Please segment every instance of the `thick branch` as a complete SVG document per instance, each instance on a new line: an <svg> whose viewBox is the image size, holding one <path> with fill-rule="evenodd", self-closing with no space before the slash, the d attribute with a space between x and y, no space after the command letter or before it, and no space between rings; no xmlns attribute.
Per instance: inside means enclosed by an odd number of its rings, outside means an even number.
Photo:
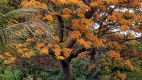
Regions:
<svg viewBox="0 0 142 80"><path fill-rule="evenodd" d="M92 0L81 0L87 5L89 5Z"/></svg>
<svg viewBox="0 0 142 80"><path fill-rule="evenodd" d="M67 44L66 48L70 48L75 44L77 40L75 39L74 39L70 40L71 41Z"/></svg>
<svg viewBox="0 0 142 80"><path fill-rule="evenodd" d="M89 50L89 54L91 62L92 63L93 63L94 57L95 54L96 56L96 48L92 47L90 51Z"/></svg>
<svg viewBox="0 0 142 80"><path fill-rule="evenodd" d="M60 25L59 26L59 34L60 42L63 42L64 30L64 23L62 17L59 15L57 15L57 19L58 19Z"/></svg>
<svg viewBox="0 0 142 80"><path fill-rule="evenodd" d="M64 74L64 80L74 80L73 77L71 69L69 62L65 60L62 60L60 61L61 63Z"/></svg>
<svg viewBox="0 0 142 80"><path fill-rule="evenodd" d="M53 56L55 56L54 51L50 48L48 50L50 55L51 54Z"/></svg>
<svg viewBox="0 0 142 80"><path fill-rule="evenodd" d="M74 58L76 58L77 57L79 53L90 50L85 48L79 48L81 49L77 49L76 51L73 51L75 52L71 54L69 58L69 62Z"/></svg>
<svg viewBox="0 0 142 80"><path fill-rule="evenodd" d="M74 29L70 27L64 27L71 31L74 31Z"/></svg>
<svg viewBox="0 0 142 80"><path fill-rule="evenodd" d="M97 8L91 8L91 10L87 11L85 14L85 18L90 19L93 15L94 12L97 11Z"/></svg>
<svg viewBox="0 0 142 80"><path fill-rule="evenodd" d="M91 10L90 10L85 13L85 17L88 18L88 19L92 17L94 12L97 11L97 8L91 8ZM82 0L85 4L89 6L89 4L90 4L92 0Z"/></svg>

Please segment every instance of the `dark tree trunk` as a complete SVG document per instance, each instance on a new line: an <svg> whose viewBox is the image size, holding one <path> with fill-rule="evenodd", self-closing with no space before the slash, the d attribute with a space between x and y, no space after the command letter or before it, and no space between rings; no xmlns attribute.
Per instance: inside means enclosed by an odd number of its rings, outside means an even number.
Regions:
<svg viewBox="0 0 142 80"><path fill-rule="evenodd" d="M64 73L64 80L73 80L73 77L71 69L68 61L63 60L62 62L61 60L62 69Z"/></svg>

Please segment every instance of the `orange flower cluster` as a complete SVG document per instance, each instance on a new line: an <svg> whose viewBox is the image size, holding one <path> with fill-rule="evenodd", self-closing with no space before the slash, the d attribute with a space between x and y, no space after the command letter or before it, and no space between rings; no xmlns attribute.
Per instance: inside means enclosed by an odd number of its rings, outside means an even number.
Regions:
<svg viewBox="0 0 142 80"><path fill-rule="evenodd" d="M9 52L5 52L4 55L10 57L13 55Z"/></svg>
<svg viewBox="0 0 142 80"><path fill-rule="evenodd" d="M40 53L41 55L46 54L46 56L49 52L48 51L48 47L43 47L40 51Z"/></svg>
<svg viewBox="0 0 142 80"><path fill-rule="evenodd" d="M125 60L124 64L129 67L133 72L134 70L134 68L130 61L131 60Z"/></svg>
<svg viewBox="0 0 142 80"><path fill-rule="evenodd" d="M51 44L45 45L45 43L40 42L36 42L34 38L27 38L26 42L22 43L23 44L17 43L13 43L9 44L10 47L15 48L16 51L14 55L13 53L13 55L9 53L10 52L5 52L5 54L4 52L5 56L10 57L14 56L12 55L23 58L30 58L36 55L35 53L35 49L36 49L38 53L42 55L45 54L47 55L49 53L48 50L49 47L53 47L52 46ZM32 48L30 48L32 42L33 43L35 44L34 49Z"/></svg>
<svg viewBox="0 0 142 80"><path fill-rule="evenodd" d="M80 39L81 35L82 34L78 31L73 31L71 34L71 38L74 39Z"/></svg>
<svg viewBox="0 0 142 80"><path fill-rule="evenodd" d="M25 7L32 7L30 6L34 7L38 7L44 9L48 9L47 5L38 1L34 0L23 0L21 3L22 6Z"/></svg>
<svg viewBox="0 0 142 80"><path fill-rule="evenodd" d="M48 49L52 47L52 44L45 45L45 43L44 43L40 42L42 43L37 43L35 47L39 52L39 54L44 55L48 55L49 53Z"/></svg>
<svg viewBox="0 0 142 80"><path fill-rule="evenodd" d="M120 27L121 32L122 31L125 31L129 29L128 25L124 25Z"/></svg>
<svg viewBox="0 0 142 80"><path fill-rule="evenodd" d="M5 52L3 57L3 55L0 55L1 59L4 59L4 64L9 64L14 63L17 58L14 56L9 52Z"/></svg>
<svg viewBox="0 0 142 80"><path fill-rule="evenodd" d="M98 38L94 35L91 33L86 33L86 38L93 42L97 40L98 42Z"/></svg>
<svg viewBox="0 0 142 80"><path fill-rule="evenodd" d="M56 58L58 56L60 56L61 52L61 48L58 46L56 46L53 50L55 54Z"/></svg>
<svg viewBox="0 0 142 80"><path fill-rule="evenodd" d="M102 46L103 45L101 41L101 40L98 39L97 36L93 35L93 34L88 32L87 34L86 32L86 38L92 42L93 42L94 45L98 46Z"/></svg>
<svg viewBox="0 0 142 80"><path fill-rule="evenodd" d="M71 14L72 12L72 10L68 8L64 8L62 11L63 14Z"/></svg>
<svg viewBox="0 0 142 80"><path fill-rule="evenodd" d="M117 42L109 42L108 45L113 49L117 51L120 51L121 47Z"/></svg>
<svg viewBox="0 0 142 80"><path fill-rule="evenodd" d="M62 60L66 59L64 58L66 57L61 56L61 52L62 50L58 47L57 47L53 49L55 55L57 59Z"/></svg>
<svg viewBox="0 0 142 80"><path fill-rule="evenodd" d="M76 25L80 24L80 20L78 19L73 19L72 22L73 26L78 26Z"/></svg>
<svg viewBox="0 0 142 80"><path fill-rule="evenodd" d="M49 21L53 21L54 19L52 15L47 14L44 18L44 19Z"/></svg>
<svg viewBox="0 0 142 80"><path fill-rule="evenodd" d="M76 25L78 26L73 26L77 28L75 29L77 29L81 32L83 33L88 32L88 30L87 26L82 23L80 24Z"/></svg>
<svg viewBox="0 0 142 80"><path fill-rule="evenodd" d="M130 60L125 60L122 58L121 58L119 53L114 51L109 51L108 55L110 58L111 59L116 60L118 63L117 64L124 67L129 67L133 72L135 69L131 63ZM122 75L121 76L122 78Z"/></svg>
<svg viewBox="0 0 142 80"><path fill-rule="evenodd" d="M26 42L22 44L14 43L9 45L11 46L11 47L16 49L16 53L14 54L13 55L24 58L29 58L33 56L35 56L35 54L33 50L28 48L26 48L30 43L29 42L33 39L31 38L32 39L27 39L27 42ZM8 56L13 56L8 52L6 52L5 55Z"/></svg>
<svg viewBox="0 0 142 80"><path fill-rule="evenodd" d="M33 56L35 56L35 54L32 49L25 48L28 46L23 46L21 47L16 48L17 50L18 55L17 53L17 55L22 57L23 58L29 58ZM19 53L20 53L20 54L19 55Z"/></svg>
<svg viewBox="0 0 142 80"><path fill-rule="evenodd" d="M34 42L36 40L33 38L27 38L26 42Z"/></svg>
<svg viewBox="0 0 142 80"><path fill-rule="evenodd" d="M133 26L132 29L136 32L142 32L142 28L141 30L138 26Z"/></svg>
<svg viewBox="0 0 142 80"><path fill-rule="evenodd" d="M70 18L72 16L69 14L62 14L61 16L66 19Z"/></svg>
<svg viewBox="0 0 142 80"><path fill-rule="evenodd" d="M121 61L123 59L121 58L119 53L114 51L109 51L109 52L108 56L112 59L119 61Z"/></svg>
<svg viewBox="0 0 142 80"><path fill-rule="evenodd" d="M101 0L95 0L91 2L90 5L90 6L93 5L97 4L97 6L99 6L103 4L103 1ZM96 6L91 6L94 7Z"/></svg>
<svg viewBox="0 0 142 80"><path fill-rule="evenodd" d="M4 59L5 57L2 55L0 55L0 59Z"/></svg>
<svg viewBox="0 0 142 80"><path fill-rule="evenodd" d="M81 45L82 45L86 48L90 48L91 42L90 41L86 41L83 39L79 39L77 42Z"/></svg>
<svg viewBox="0 0 142 80"><path fill-rule="evenodd" d="M70 55L72 50L69 48L63 48L62 50L65 57L66 58L68 58Z"/></svg>
<svg viewBox="0 0 142 80"><path fill-rule="evenodd" d="M117 75L120 79L121 77L121 80L126 80L126 76L123 74L118 70L117 71Z"/></svg>
<svg viewBox="0 0 142 80"><path fill-rule="evenodd" d="M54 41L57 43L59 43L60 40L58 36L54 36Z"/></svg>
<svg viewBox="0 0 142 80"><path fill-rule="evenodd" d="M140 7L141 6L140 2L141 4L141 0L135 0L132 2L132 6L135 7Z"/></svg>
<svg viewBox="0 0 142 80"><path fill-rule="evenodd" d="M112 13L113 14L108 17L108 18L113 21L121 21L122 20L122 16L121 16L120 12L116 11Z"/></svg>
<svg viewBox="0 0 142 80"><path fill-rule="evenodd" d="M94 64L88 67L88 71L91 71L94 67L95 69L96 64Z"/></svg>
<svg viewBox="0 0 142 80"><path fill-rule="evenodd" d="M19 43L10 43L9 45L12 47L19 48L24 47L22 46L26 46Z"/></svg>
<svg viewBox="0 0 142 80"><path fill-rule="evenodd" d="M50 0L57 5L66 4L79 4L81 0Z"/></svg>
<svg viewBox="0 0 142 80"><path fill-rule="evenodd" d="M119 0L103 0L103 1L108 3L111 4L115 4L119 3Z"/></svg>
<svg viewBox="0 0 142 80"><path fill-rule="evenodd" d="M85 16L84 15L85 11L81 9L79 9L73 12L76 13L80 18L84 18ZM77 18L76 20L78 20ZM74 19L73 18L73 20L74 20Z"/></svg>
<svg viewBox="0 0 142 80"><path fill-rule="evenodd" d="M110 20L115 21L117 20L117 17L115 15L111 15L110 17L109 15Z"/></svg>
<svg viewBox="0 0 142 80"><path fill-rule="evenodd" d="M32 58L30 57L35 56L35 52L34 54L33 50L28 49L30 50L26 49L28 50L23 52L25 53L22 53L21 57L24 58Z"/></svg>
<svg viewBox="0 0 142 80"><path fill-rule="evenodd" d="M130 21L125 19L122 19L118 22L121 23L123 25L131 25L131 22Z"/></svg>
<svg viewBox="0 0 142 80"><path fill-rule="evenodd" d="M137 16L136 19L137 21L142 22L142 20L141 16Z"/></svg>
<svg viewBox="0 0 142 80"><path fill-rule="evenodd" d="M34 47L38 50L39 50L46 45L43 43L36 43L36 47Z"/></svg>
<svg viewBox="0 0 142 80"><path fill-rule="evenodd" d="M67 19L71 17L72 10L71 10L68 8L64 8L62 11L63 15L62 13L62 17Z"/></svg>
<svg viewBox="0 0 142 80"><path fill-rule="evenodd" d="M82 20L76 19L74 19L72 20L73 28L78 30L83 33L86 32L88 32L88 28L87 27L84 23L83 18ZM91 24L90 22L89 26ZM87 20L87 22L88 22L88 21Z"/></svg>
<svg viewBox="0 0 142 80"><path fill-rule="evenodd" d="M91 8L87 5L83 4L85 3L80 3L79 5L82 10L91 10Z"/></svg>
<svg viewBox="0 0 142 80"><path fill-rule="evenodd" d="M92 1L89 5L92 7L97 7L99 5L97 4L99 3L95 2Z"/></svg>
<svg viewBox="0 0 142 80"><path fill-rule="evenodd" d="M87 52L82 52L78 54L78 57L81 57L87 54Z"/></svg>
<svg viewBox="0 0 142 80"><path fill-rule="evenodd" d="M82 18L81 21L86 24L86 26L92 27L92 26L94 22L94 21L90 19Z"/></svg>
<svg viewBox="0 0 142 80"><path fill-rule="evenodd" d="M130 32L128 32L128 36L133 39L134 37L134 35Z"/></svg>
<svg viewBox="0 0 142 80"><path fill-rule="evenodd" d="M127 17L129 20L135 20L136 19L136 15L127 11L126 10L123 14L123 16Z"/></svg>
<svg viewBox="0 0 142 80"><path fill-rule="evenodd" d="M64 60L66 58L62 56L58 56L57 59L62 60Z"/></svg>
<svg viewBox="0 0 142 80"><path fill-rule="evenodd" d="M14 62L15 62L16 58L17 57L9 57L8 59L4 60L4 64L10 64Z"/></svg>

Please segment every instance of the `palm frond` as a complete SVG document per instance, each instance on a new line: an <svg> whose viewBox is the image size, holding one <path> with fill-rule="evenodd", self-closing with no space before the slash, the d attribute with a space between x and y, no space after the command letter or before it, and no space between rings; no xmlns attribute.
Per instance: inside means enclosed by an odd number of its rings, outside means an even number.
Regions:
<svg viewBox="0 0 142 80"><path fill-rule="evenodd" d="M4 29L4 32L7 32L4 34L9 34L5 36L9 37L8 38L6 42L14 42L20 40L23 36L24 34L24 36L28 37L32 35L33 37L37 37L33 31L33 30L38 29L40 29L45 32L44 36L47 37L50 42L54 41L53 40L52 35L51 33L56 32L51 28L47 25L47 24L42 21L38 20L33 20L35 21L30 21L18 24L13 25L8 27ZM21 33L22 35L17 35L19 34L15 32L20 31L21 31Z"/></svg>
<svg viewBox="0 0 142 80"><path fill-rule="evenodd" d="M34 14L32 13L39 11L37 10L42 10L40 8L34 7L24 7L26 8L22 8L11 11L6 14L7 17L10 18L16 18L27 17L34 16Z"/></svg>
<svg viewBox="0 0 142 80"><path fill-rule="evenodd" d="M26 8L22 8L14 10L7 12L7 14L6 14L2 12L0 12L0 49L1 47L1 46L5 46L8 44L6 43L13 42L17 42L21 40L25 37L31 36L32 35L34 37L38 37L34 34L33 30L37 29L38 28L43 29L41 30L45 32L44 36L47 37L50 42L53 41L52 36L51 34L54 30L50 28L47 24L42 21L38 20L30 21L25 22L11 25L12 26L7 26L8 24L8 20L10 19L14 19L24 17L24 18L27 17L29 18L36 15L32 13L39 11L40 10L41 10L40 8L32 7L28 7ZM23 35L20 35L16 32L19 32Z"/></svg>

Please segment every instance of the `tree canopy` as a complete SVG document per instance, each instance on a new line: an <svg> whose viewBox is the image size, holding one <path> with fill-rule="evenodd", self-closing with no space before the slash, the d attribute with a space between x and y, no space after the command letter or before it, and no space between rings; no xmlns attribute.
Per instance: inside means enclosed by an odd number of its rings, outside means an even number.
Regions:
<svg viewBox="0 0 142 80"><path fill-rule="evenodd" d="M53 59L61 63L61 68L64 74L64 80L75 80L72 73L72 69L70 66L72 60L79 57L85 60L86 58L89 63L88 66L88 70L90 75L86 76L86 79L93 80L100 75L109 75L108 80L111 79L115 80L117 79L126 80L127 76L126 76L125 72L132 71L138 71L138 68L134 66L131 62L131 58L135 58L138 59L142 58L142 56L138 56L142 53L141 43L142 39L142 9L141 4L142 6L142 0L21 0L17 2L17 6L13 3L18 0L7 1L9 0L2 0L0 3L2 8L0 10L0 38L1 42L0 44L2 48L0 51L1 53L0 57L5 65L13 65L23 63L27 60L32 64L37 57L45 57L47 58L43 66L45 66L50 62L49 55ZM44 62L38 59L37 62ZM48 69L44 67L44 70ZM106 80L103 76L104 80Z"/></svg>

